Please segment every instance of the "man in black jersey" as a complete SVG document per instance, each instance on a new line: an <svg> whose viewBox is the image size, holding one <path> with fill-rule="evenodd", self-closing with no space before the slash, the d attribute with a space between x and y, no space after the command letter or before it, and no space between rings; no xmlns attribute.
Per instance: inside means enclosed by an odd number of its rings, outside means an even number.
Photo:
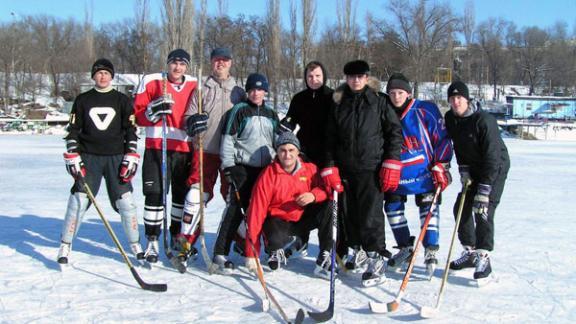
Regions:
<svg viewBox="0 0 576 324"><path fill-rule="evenodd" d="M132 251L137 259L143 259L144 255L139 240L138 223L135 205L133 201L131 179L135 175L140 157L137 151L137 136L132 104L127 96L113 89L111 83L114 76L114 67L110 61L102 58L97 60L92 67L91 74L95 84L94 88L81 94L75 99L70 116L68 135L65 137L67 152L63 154L67 170L76 180L72 186L62 230L60 250L58 256L58 263L67 265L72 242L78 231L84 215L90 203L82 185L78 180L81 176L96 196L103 176L104 177L110 202L115 211L120 213L123 226Z"/></svg>

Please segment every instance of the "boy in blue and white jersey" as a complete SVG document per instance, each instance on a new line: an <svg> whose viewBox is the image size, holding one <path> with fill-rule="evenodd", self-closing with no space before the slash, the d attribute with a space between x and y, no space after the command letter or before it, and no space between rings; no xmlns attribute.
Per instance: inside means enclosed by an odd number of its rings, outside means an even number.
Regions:
<svg viewBox="0 0 576 324"><path fill-rule="evenodd" d="M414 240L411 236L406 218L404 214L407 195L415 195L416 204L419 208L420 219L422 224L431 207L436 186L443 190L451 183L451 177L449 171L450 161L452 157L452 146L447 134L442 116L437 106L433 103L410 98L412 91L408 80L402 73L395 73L390 78L387 84L387 92L390 97L390 101L400 120L402 126L403 142L401 155L402 168L400 184L396 190L385 194L385 211L396 241L399 252L389 259L388 266L397 267L408 260L412 255ZM425 248L425 261L428 271L433 272L437 261L435 254L439 247L438 243L439 235L439 215L438 206L435 207L422 244ZM441 201L440 196L435 204L439 205Z"/></svg>

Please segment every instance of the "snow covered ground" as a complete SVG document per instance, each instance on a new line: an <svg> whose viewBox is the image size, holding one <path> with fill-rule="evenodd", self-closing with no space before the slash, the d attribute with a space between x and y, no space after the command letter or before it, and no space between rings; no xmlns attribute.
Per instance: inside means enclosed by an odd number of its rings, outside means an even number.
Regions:
<svg viewBox="0 0 576 324"><path fill-rule="evenodd" d="M164 293L147 292L139 288L125 265L94 209L89 210L74 245L69 269L62 273L55 261L59 243L60 228L72 179L66 174L62 159L63 142L59 136L1 135L0 143L0 323L166 322L210 323L215 322L270 323L282 321L274 307L267 313L261 311L262 288L255 278L240 270L234 276L208 275L200 258L190 266L187 273L181 274L170 268L167 260L152 270L136 267L142 278L149 283L168 283L168 291ZM492 259L496 281L481 289L470 286L470 274L450 277L439 316L427 323L475 323L479 322L530 323L576 323L576 267L573 205L569 203L574 197L576 141L525 141L506 138L512 161L512 167L502 201L496 216L496 247ZM357 275L343 275L337 285L334 323L365 323L422 321L418 314L421 306L435 304L454 221L451 212L458 189L458 175L454 173L455 183L443 194L440 263L432 282L424 280L423 256L419 256L412 279L398 311L389 315L373 315L369 310L368 301L391 301L401 284L402 273L389 273L390 280L379 287L363 288ZM328 304L328 282L312 276L318 241L313 239L308 258L289 260L288 267L275 273L266 272L265 276L273 293L290 317L294 317L298 309L322 311ZM224 202L219 197L207 207L207 242L211 250ZM119 216L111 209L103 186L97 199L121 241L126 243ZM140 217L144 206L139 175L135 182ZM413 233L417 234L416 210L410 200L409 218ZM388 246L394 246L392 235L388 232ZM233 256L237 264L243 264L241 257ZM452 255L461 253L458 245Z"/></svg>

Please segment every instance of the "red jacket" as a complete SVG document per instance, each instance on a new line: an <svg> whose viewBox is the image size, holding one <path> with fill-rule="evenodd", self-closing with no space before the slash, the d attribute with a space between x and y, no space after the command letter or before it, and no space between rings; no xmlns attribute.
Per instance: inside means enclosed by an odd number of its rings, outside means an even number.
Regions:
<svg viewBox="0 0 576 324"><path fill-rule="evenodd" d="M175 103L172 105L172 114L167 116L167 149L170 151L185 152L191 152L190 138L186 135L186 126L184 120L184 114L191 96L197 85L196 79L188 75L185 75L184 83L178 84L167 81L166 92L171 94ZM145 127L146 138L145 145L146 149L154 149L161 150L162 146L162 122L151 123L145 116L147 105L153 100L163 95L163 78L161 73L155 73L144 76L136 95L134 105L135 116L138 126Z"/></svg>
<svg viewBox="0 0 576 324"><path fill-rule="evenodd" d="M254 242L256 251L259 252L259 236L266 217L277 217L285 221L296 222L300 220L305 208L298 205L295 200L301 193L310 192L315 196L315 204L327 200L327 195L322 186L322 182L317 167L312 163L303 162L299 157L299 166L293 174L289 174L281 168L280 162L276 159L262 171L253 188L251 196L250 205L247 214L248 229L246 246L245 249L247 257L254 257L254 254L249 244L248 240Z"/></svg>

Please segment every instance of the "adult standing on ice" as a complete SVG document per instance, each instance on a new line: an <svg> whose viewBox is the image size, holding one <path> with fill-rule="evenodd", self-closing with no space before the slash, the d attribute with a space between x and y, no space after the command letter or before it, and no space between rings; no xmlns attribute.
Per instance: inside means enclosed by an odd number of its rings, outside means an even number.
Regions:
<svg viewBox="0 0 576 324"><path fill-rule="evenodd" d="M462 256L450 263L450 270L460 270L466 268L475 268L474 279L482 279L490 276L491 268L489 253L494 249L494 215L502 194L510 165L510 161L507 149L501 137L497 123L494 117L470 104L469 90L466 84L460 81L455 81L449 86L447 95L451 108L445 115L446 128L453 143L462 183L468 179L473 182L469 189L470 194L466 196L458 233L459 239L464 249ZM453 208L456 215L457 202Z"/></svg>
<svg viewBox="0 0 576 324"><path fill-rule="evenodd" d="M343 222L345 229L347 245L352 248L348 262L353 268L362 267L362 263L369 265L362 276L364 285L371 285L382 281L386 267L386 258L390 256L390 252L386 250L385 233L385 218L383 212L384 192L395 190L398 186L402 165L400 158L402 142L401 125L394 111L388 105L388 95L379 92L379 81L369 82L369 64L361 60L347 62L343 69L347 82L334 92L334 103L327 122L325 163L321 175L330 191L335 190L339 192L346 190ZM339 171L347 184L343 189Z"/></svg>
<svg viewBox="0 0 576 324"><path fill-rule="evenodd" d="M211 73L202 84L202 114L199 113L198 91L193 96L185 112L187 134L193 138L198 135L203 136L203 147L204 153L203 160L204 198L205 204L214 197L213 189L220 172L220 192L226 200L229 185L221 169L219 173L221 163L220 156L220 146L225 113L235 105L245 99L246 95L244 89L238 86L235 78L230 75L230 71L233 61L231 51L227 48L215 48L210 54L211 68ZM182 227L182 233L189 245L193 246L198 236L197 232L199 219L198 212L199 192L200 188L199 159L196 154L199 150L195 150L190 172L187 183L190 188L186 197Z"/></svg>
<svg viewBox="0 0 576 324"><path fill-rule="evenodd" d="M81 177L96 196L103 176L112 208L120 214L122 223L132 251L137 259L143 259L144 255L139 240L137 209L133 201L131 180L136 172L140 157L137 151L137 138L133 107L129 98L112 87L114 72L113 64L107 59L102 58L95 61L90 72L95 84L94 88L81 94L75 100L71 111L68 129L68 135L65 137L67 152L63 154L67 170L75 179L71 192L62 229L60 249L58 255L58 263L67 264L73 240L79 230L82 219L90 204L89 199L80 180Z"/></svg>
<svg viewBox="0 0 576 324"><path fill-rule="evenodd" d="M414 246L414 238L410 236L410 232L404 212L407 195L414 195L416 204L419 208L420 220L422 224L431 207L436 187L440 187L442 191L450 184L451 180L449 169L452 156L452 146L447 134L442 116L438 108L434 103L411 98L412 89L407 78L401 73L395 73L390 76L386 87L390 102L402 125L403 141L401 160L403 165L400 183L397 190L385 193L385 211L397 244L400 251L388 260L388 266L398 267L408 260L412 254ZM437 263L436 254L439 248L439 207L435 206L424 238L422 243L425 249L425 262L429 274L433 273ZM441 204L439 197L437 205Z"/></svg>
<svg viewBox="0 0 576 324"><path fill-rule="evenodd" d="M145 127L146 137L144 159L142 170L143 192L145 197L144 218L145 231L148 243L145 253L147 262L156 263L158 259L158 238L161 232L161 226L164 216L162 174L161 170L162 158L162 138L166 135L167 149L166 163L167 167L167 181L170 185L172 192L171 220L169 229L171 237L170 248L177 253L176 237L180 232L185 198L187 191L186 180L189 174L191 157L191 150L190 139L187 134L184 119L184 114L191 95L196 88L197 82L190 76L185 74L190 63L190 56L184 49L175 49L168 54L167 61L167 75L163 73L156 73L145 76L137 92L135 100L135 114L138 125ZM163 135L162 118L166 118L167 134Z"/></svg>

